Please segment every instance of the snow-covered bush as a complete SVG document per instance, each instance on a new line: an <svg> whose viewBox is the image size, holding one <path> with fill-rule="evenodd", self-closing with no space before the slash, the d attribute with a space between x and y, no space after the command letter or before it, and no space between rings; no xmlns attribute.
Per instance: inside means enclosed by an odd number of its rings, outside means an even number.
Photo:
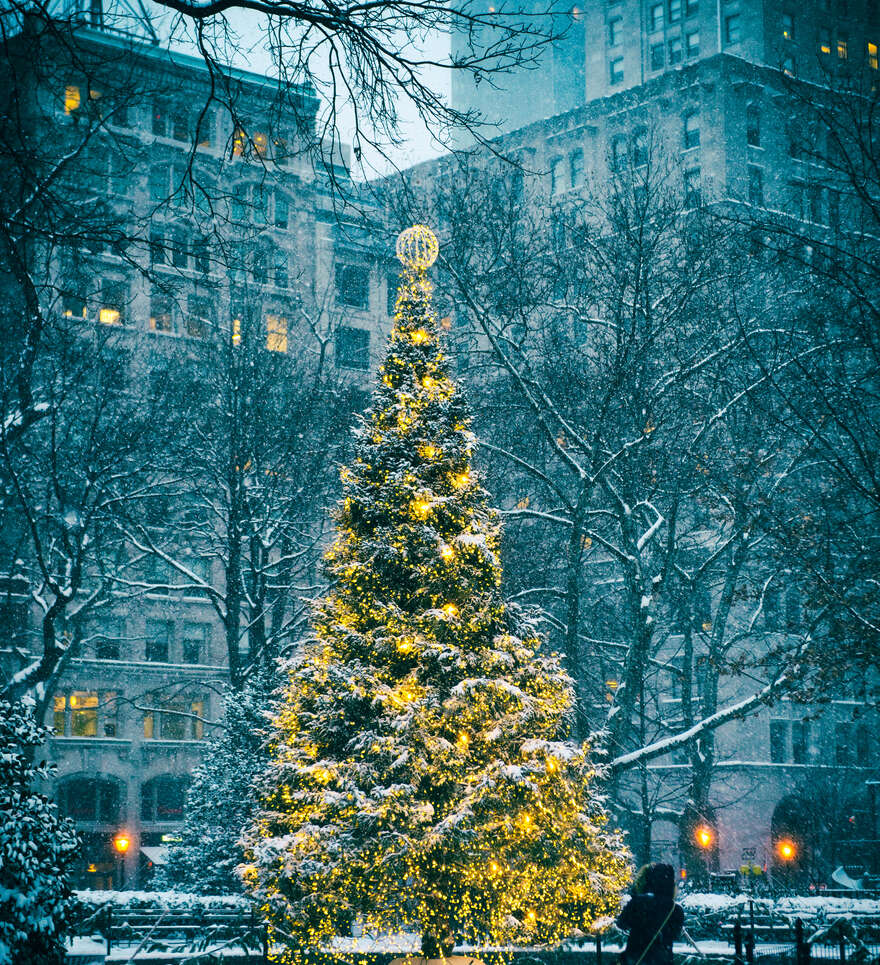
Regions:
<svg viewBox="0 0 880 965"><path fill-rule="evenodd" d="M45 741L46 731L26 708L0 702L0 965L49 965L63 960L62 938L64 925L70 908L70 893L66 870L78 843L72 824L60 818L56 806L44 796L33 790L35 782L50 775L46 763L33 764L33 753Z"/></svg>

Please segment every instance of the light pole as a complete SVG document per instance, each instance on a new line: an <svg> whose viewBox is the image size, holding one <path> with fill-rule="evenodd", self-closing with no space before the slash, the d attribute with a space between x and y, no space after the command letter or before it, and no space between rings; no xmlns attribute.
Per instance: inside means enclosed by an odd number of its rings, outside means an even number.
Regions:
<svg viewBox="0 0 880 965"><path fill-rule="evenodd" d="M708 887L710 883L709 871L710 863L710 855L711 851L714 846L716 837L714 829L709 825L705 823L701 823L696 826L694 830L694 840L702 855L704 886Z"/></svg>
<svg viewBox="0 0 880 965"><path fill-rule="evenodd" d="M120 890L124 890L125 882L125 856L129 849L131 844L131 839L129 834L124 830L118 832L113 839L113 845L120 858Z"/></svg>

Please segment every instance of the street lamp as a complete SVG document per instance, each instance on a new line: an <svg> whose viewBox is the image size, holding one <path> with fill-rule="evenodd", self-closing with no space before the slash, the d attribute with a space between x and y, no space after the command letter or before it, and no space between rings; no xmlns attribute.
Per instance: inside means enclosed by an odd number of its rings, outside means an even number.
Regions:
<svg viewBox="0 0 880 965"><path fill-rule="evenodd" d="M715 835L713 829L707 825L702 824L696 827L694 834L696 844L706 852L714 845Z"/></svg>
<svg viewBox="0 0 880 965"><path fill-rule="evenodd" d="M120 831L113 837L113 845L120 858L120 890L124 890L125 880L125 856L129 849L131 844L131 836L125 831Z"/></svg>
<svg viewBox="0 0 880 965"><path fill-rule="evenodd" d="M796 844L791 838L781 838L776 843L776 852L780 860L785 863L790 863L797 859L798 849Z"/></svg>

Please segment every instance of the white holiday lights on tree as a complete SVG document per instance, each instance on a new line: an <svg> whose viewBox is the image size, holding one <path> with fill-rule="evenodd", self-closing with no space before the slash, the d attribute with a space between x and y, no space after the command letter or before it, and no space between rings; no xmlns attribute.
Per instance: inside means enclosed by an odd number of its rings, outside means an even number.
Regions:
<svg viewBox="0 0 880 965"><path fill-rule="evenodd" d="M249 834L245 880L290 958L346 932L355 917L374 930L419 929L425 954L448 953L453 943L551 942L573 934L615 909L628 877L628 857L620 833L610 828L585 750L564 741L574 694L558 656L544 653L533 625L501 596L500 525L471 465L474 443L466 405L442 350L427 271L438 255L437 239L425 225L403 231L396 248L403 265L393 326L372 404L358 428L355 460L342 471L343 492L336 540L325 559L332 587L315 612L315 637L292 666L287 696L279 715L258 816Z"/></svg>

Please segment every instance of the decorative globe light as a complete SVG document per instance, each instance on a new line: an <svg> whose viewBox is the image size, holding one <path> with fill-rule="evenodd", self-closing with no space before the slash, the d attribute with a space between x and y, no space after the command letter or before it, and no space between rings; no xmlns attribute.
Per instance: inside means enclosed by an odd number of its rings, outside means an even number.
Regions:
<svg viewBox="0 0 880 965"><path fill-rule="evenodd" d="M425 225L417 224L401 232L397 239L396 246L396 254L399 260L407 267L419 269L425 269L434 264L439 252L439 243L433 231Z"/></svg>

